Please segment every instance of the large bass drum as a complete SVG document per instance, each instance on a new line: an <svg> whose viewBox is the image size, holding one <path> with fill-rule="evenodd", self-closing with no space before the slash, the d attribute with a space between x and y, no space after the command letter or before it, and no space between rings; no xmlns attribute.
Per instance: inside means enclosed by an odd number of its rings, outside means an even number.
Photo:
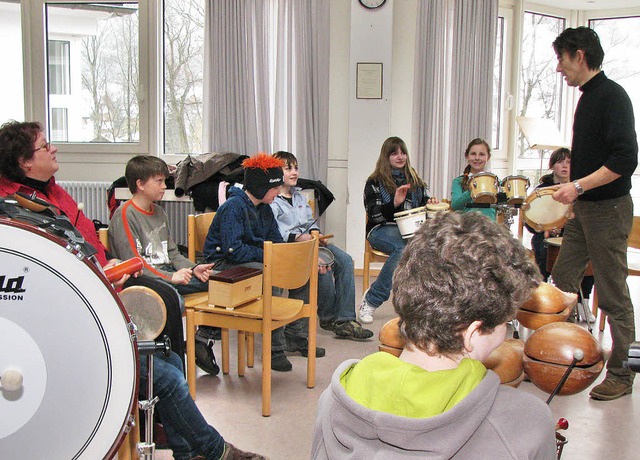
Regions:
<svg viewBox="0 0 640 460"><path fill-rule="evenodd" d="M0 459L94 459L112 458L130 426L138 389L138 353L135 338L130 331L130 321L118 297L94 264L83 259L82 254L72 249L65 249L68 243L37 228L0 217L0 440Z"/></svg>

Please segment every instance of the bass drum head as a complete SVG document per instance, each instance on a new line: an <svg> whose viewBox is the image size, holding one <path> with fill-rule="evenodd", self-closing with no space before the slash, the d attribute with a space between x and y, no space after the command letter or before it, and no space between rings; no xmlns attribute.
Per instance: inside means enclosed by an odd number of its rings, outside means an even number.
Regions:
<svg viewBox="0 0 640 460"><path fill-rule="evenodd" d="M138 380L138 362L137 345L129 331L127 315L113 290L90 262L82 261L64 247L66 243L34 227L0 218L0 279L2 283L0 295L0 376L9 370L22 376L22 385L14 390L0 389L0 458L97 459L113 457L124 436L136 399Z"/></svg>

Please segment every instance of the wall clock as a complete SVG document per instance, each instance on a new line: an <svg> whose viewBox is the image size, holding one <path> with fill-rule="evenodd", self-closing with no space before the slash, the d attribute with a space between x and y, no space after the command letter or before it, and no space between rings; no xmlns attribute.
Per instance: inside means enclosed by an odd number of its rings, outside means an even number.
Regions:
<svg viewBox="0 0 640 460"><path fill-rule="evenodd" d="M358 0L360 4L364 7L368 9L373 10L377 9L383 6L386 2L386 0Z"/></svg>

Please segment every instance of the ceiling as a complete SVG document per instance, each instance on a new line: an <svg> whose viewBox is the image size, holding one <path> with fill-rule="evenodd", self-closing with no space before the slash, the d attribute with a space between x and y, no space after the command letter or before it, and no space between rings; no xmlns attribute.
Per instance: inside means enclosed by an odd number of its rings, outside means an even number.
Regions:
<svg viewBox="0 0 640 460"><path fill-rule="evenodd" d="M556 0L531 0L531 2L549 6L560 7L563 9L576 10L604 10L636 7L640 6L640 0L564 0L560 3Z"/></svg>

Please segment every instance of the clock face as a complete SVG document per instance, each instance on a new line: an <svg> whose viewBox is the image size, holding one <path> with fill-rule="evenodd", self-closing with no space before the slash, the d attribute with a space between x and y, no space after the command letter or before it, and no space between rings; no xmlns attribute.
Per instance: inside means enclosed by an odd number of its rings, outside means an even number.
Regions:
<svg viewBox="0 0 640 460"><path fill-rule="evenodd" d="M386 0L358 0L361 5L368 9L375 9L379 8L385 4Z"/></svg>

